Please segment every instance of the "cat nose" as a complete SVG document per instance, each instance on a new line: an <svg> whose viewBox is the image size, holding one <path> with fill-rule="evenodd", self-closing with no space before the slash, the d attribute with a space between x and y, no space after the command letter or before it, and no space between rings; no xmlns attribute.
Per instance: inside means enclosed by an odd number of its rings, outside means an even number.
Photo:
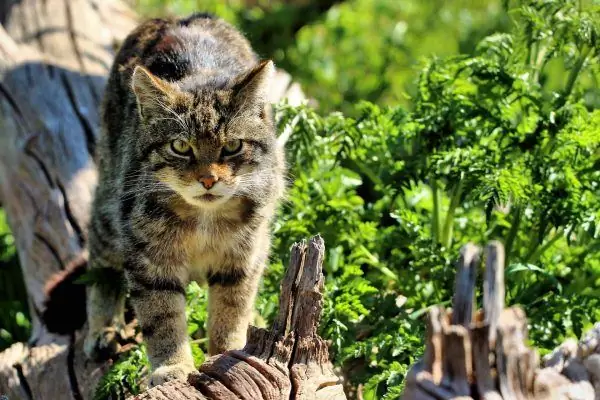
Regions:
<svg viewBox="0 0 600 400"><path fill-rule="evenodd" d="M203 176L198 179L206 189L209 189L214 186L218 179L216 176L210 175L208 176Z"/></svg>

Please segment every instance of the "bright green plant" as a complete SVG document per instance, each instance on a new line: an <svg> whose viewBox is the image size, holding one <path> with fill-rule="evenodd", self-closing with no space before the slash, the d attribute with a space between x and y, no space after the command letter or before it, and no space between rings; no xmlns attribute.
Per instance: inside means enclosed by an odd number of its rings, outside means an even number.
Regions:
<svg viewBox="0 0 600 400"><path fill-rule="evenodd" d="M353 103L363 100L384 104L395 104L410 105L410 96L415 95L414 77L420 60L431 55L445 56L461 53L471 53L478 39L497 30L506 30L508 21L499 1L424 1L351 0L333 7L316 23L304 26L298 33L294 45L284 50L281 62L303 85L306 91L318 101L323 110L340 109L348 114L354 112Z"/></svg>
<svg viewBox="0 0 600 400"><path fill-rule="evenodd" d="M29 312L26 299L26 293L20 268L14 244L14 239L8 226L4 212L0 208L0 351L7 347L14 342L27 340L31 326L29 319Z"/></svg>
<svg viewBox="0 0 600 400"><path fill-rule="evenodd" d="M119 359L112 365L108 373L103 376L96 389L94 400L119 399L123 399L130 395L139 394L142 389L143 375L148 373L149 364L146 355L145 346L135 347L121 355Z"/></svg>
<svg viewBox="0 0 600 400"><path fill-rule="evenodd" d="M289 147L295 183L290 192L291 210L286 210L277 237L285 241L310 231L323 234L336 267L327 269L329 297L334 299L325 310L323 335L332 340L337 361L353 371L348 375L357 382L366 382L364 398L395 397L407 367L420 354L423 328L419 318L430 304L450 300L453 275L452 265L461 244L499 238L505 243L509 262L507 270L508 302L523 304L531 320L533 341L544 350L570 336L577 336L598 318L598 258L600 250L600 113L586 95L597 91L598 66L598 10L582 7L577 2L531 1L511 11L516 25L513 34L495 34L479 42L473 55L430 59L422 69L411 113L364 104L354 110L354 120L335 114L323 119L308 110L283 109L283 123L297 122ZM562 65L564 75L562 86L551 80Z"/></svg>

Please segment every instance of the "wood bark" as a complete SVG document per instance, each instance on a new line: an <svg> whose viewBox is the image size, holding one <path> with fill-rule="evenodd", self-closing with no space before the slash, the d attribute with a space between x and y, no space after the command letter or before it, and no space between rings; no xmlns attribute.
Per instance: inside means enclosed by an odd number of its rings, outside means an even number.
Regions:
<svg viewBox="0 0 600 400"><path fill-rule="evenodd" d="M14 237L27 291L33 330L28 344L17 343L0 355L0 392L11 399L82 399L90 397L90 390L106 369L107 365L87 365L83 359L80 346L81 328L85 321L85 287L74 283L87 264L86 242L91 200L96 182L96 169L93 156L99 132L99 106L107 76L116 48L138 21L135 13L119 0L22 0L0 2L0 202L4 208ZM270 95L272 102L287 98L290 103L296 104L304 100L304 94L285 71L278 71Z"/></svg>
<svg viewBox="0 0 600 400"><path fill-rule="evenodd" d="M536 350L527 346L527 321L524 311L517 307L504 308L504 248L499 242L492 242L485 248L484 309L474 313L470 312L474 306L475 272L478 268L480 249L471 243L462 248L457 271L453 308L433 307L428 317L426 348L423 359L414 365L408 373L403 399L410 400L426 400L473 399L496 400L507 399L600 400L600 324L598 324L578 342L574 340L567 341L552 353L541 364Z"/></svg>

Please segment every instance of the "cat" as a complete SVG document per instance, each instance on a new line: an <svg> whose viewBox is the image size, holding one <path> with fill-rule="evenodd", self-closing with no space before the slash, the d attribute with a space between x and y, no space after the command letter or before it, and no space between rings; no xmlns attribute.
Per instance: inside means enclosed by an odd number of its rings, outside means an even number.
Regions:
<svg viewBox="0 0 600 400"><path fill-rule="evenodd" d="M126 290L120 282L126 281L131 302L139 323L152 368L151 385L186 377L195 370L188 338L185 311L185 287L192 280L206 282L208 286L208 353L215 354L244 346L258 286L270 249L270 224L284 189L285 160L282 147L278 145L271 108L267 96L274 72L273 61L260 61L243 35L231 25L208 14L197 14L183 19L153 19L141 24L125 40L117 54L109 76L101 110L102 128L96 158L99 168L99 181L95 194L89 231L90 269L111 277L109 283L90 285L87 292L88 332L84 344L86 356L96 360L116 351L119 329L123 326Z"/></svg>

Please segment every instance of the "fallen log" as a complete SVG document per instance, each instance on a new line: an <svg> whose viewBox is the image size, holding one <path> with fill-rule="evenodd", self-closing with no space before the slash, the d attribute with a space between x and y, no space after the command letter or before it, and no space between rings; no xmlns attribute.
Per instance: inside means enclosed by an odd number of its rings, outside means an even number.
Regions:
<svg viewBox="0 0 600 400"><path fill-rule="evenodd" d="M458 264L452 309L448 309L438 306L432 308L428 316L425 356L412 367L407 376L402 400L421 400L480 399L491 400L512 399L595 400L600 398L600 322L578 342L574 340L566 341L541 362L537 350L527 346L527 321L524 311L518 307L505 308L504 287L504 248L499 242L492 242L485 249L485 268L483 310L474 312L475 275L480 263L481 249L473 244L464 245Z"/></svg>
<svg viewBox="0 0 600 400"><path fill-rule="evenodd" d="M28 344L18 343L0 354L0 394L15 399L87 399L108 365L86 365L79 343L85 318L85 289L75 282L85 269L87 261L86 243L90 206L96 182L96 165L93 157L99 132L99 105L115 49L138 22L136 14L120 0L24 0L0 2L0 202L6 211L8 222L13 233L27 292L33 329ZM286 98L293 104L303 101L304 97L298 85L283 71L278 71L270 95L273 102Z"/></svg>

